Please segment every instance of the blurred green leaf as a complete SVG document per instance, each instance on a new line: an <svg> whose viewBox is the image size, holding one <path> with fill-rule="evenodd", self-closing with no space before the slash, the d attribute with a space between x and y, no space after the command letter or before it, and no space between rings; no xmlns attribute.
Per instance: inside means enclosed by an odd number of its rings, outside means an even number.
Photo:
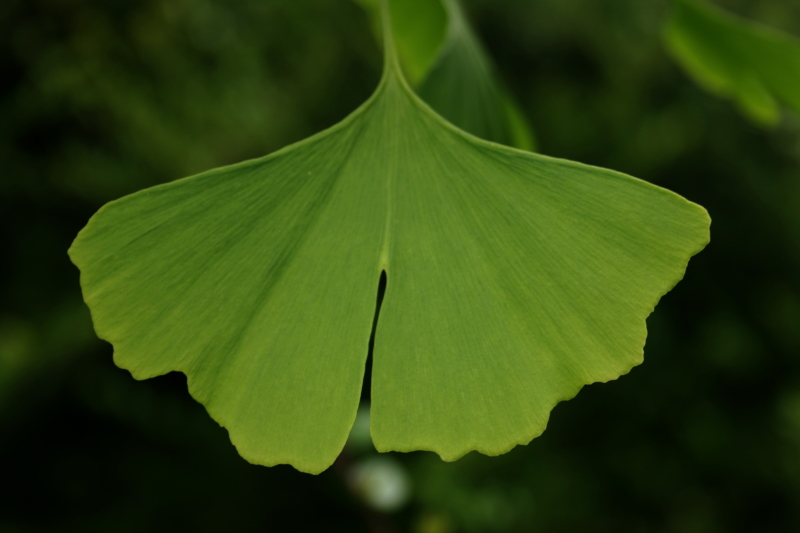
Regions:
<svg viewBox="0 0 800 533"><path fill-rule="evenodd" d="M332 464L344 445L358 408L379 277L385 270L388 282L377 326L372 382L371 435L378 451L432 450L448 461L475 450L494 456L541 435L554 404L573 397L584 384L615 379L641 362L646 333L645 321L662 295L681 280L689 258L708 243L709 218L704 209L664 189L612 171L532 154L480 140L443 120L415 95L403 78L388 30L384 74L374 96L338 125L271 155L141 191L108 204L95 214L69 249L99 336L115 345L115 362L141 380L177 370L186 373L190 392L228 432L242 457L265 466L286 462L305 472L320 472Z"/></svg>
<svg viewBox="0 0 800 533"><path fill-rule="evenodd" d="M391 0L390 4L395 41L399 58L408 79L414 86L426 75L436 59L445 37L448 17L440 0ZM381 20L378 0L354 0L370 14L377 39L381 37Z"/></svg>
<svg viewBox="0 0 800 533"><path fill-rule="evenodd" d="M489 57L466 19L458 0L442 0L448 16L447 34L436 62L418 88L419 95L440 114L454 124L468 132L490 141L513 146L526 150L534 150L535 144L533 133L519 107L499 80Z"/></svg>
<svg viewBox="0 0 800 533"><path fill-rule="evenodd" d="M391 0L393 25L398 51L405 73L423 100L449 121L468 132L487 140L531 151L535 149L535 136L523 112L499 79L489 57L468 22L458 0ZM373 21L378 19L377 0L355 0L373 15Z"/></svg>
<svg viewBox="0 0 800 533"><path fill-rule="evenodd" d="M733 15L699 0L676 0L674 10L664 30L664 39L667 47L673 56L697 82L713 93L734 100L743 112L755 122L767 126L774 126L780 119L779 101L800 113L800 41L792 36Z"/></svg>

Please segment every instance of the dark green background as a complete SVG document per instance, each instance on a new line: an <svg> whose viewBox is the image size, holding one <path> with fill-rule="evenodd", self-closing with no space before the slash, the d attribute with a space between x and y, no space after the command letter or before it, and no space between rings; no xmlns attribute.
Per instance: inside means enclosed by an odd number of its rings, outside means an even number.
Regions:
<svg viewBox="0 0 800 533"><path fill-rule="evenodd" d="M428 453L392 455L410 474L414 489L408 506L389 516L369 509L348 487L346 461L315 478L286 467L252 467L238 456L226 435L186 393L185 378L179 373L139 383L111 363L111 347L95 338L66 249L92 213L105 202L141 188L270 152L336 123L369 96L379 77L381 57L364 13L349 0L5 0L0 3L0 433L0 531L204 531L635 532L800 531L800 118L789 113L772 132L749 124L732 106L697 88L667 56L658 37L669 3L637 0L473 0L464 3L510 89L534 125L542 153L620 170L673 190L706 207L713 218L711 245L691 262L685 280L665 297L650 320L645 363L617 382L587 386L576 399L556 407L544 436L499 458L471 455L453 464ZM800 36L800 1L720 1L720 5Z"/></svg>

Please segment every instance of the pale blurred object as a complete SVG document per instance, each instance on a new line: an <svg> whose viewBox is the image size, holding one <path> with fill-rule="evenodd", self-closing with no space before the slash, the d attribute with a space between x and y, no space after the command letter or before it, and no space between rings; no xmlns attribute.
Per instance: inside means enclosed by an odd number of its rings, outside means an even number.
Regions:
<svg viewBox="0 0 800 533"><path fill-rule="evenodd" d="M355 464L351 469L348 476L348 481L351 487L370 507L383 512L391 512L400 509L408 502L411 494L411 485L407 472L401 464L388 457L371 457Z"/></svg>

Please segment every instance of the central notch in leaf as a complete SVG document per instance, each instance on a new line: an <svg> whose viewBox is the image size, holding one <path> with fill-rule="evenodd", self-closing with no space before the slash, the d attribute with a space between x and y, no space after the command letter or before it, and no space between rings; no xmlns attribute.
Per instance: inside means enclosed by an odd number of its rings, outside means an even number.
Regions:
<svg viewBox="0 0 800 533"><path fill-rule="evenodd" d="M268 156L149 189L107 204L91 219L70 249L99 336L114 344L115 362L141 380L176 370L186 373L191 393L228 432L243 458L262 465L288 463L305 472L320 472L332 464L344 444L356 415L375 317L375 276L383 270L389 278L375 331L371 392L371 433L378 451L432 450L451 461L472 450L498 455L541 434L554 404L574 396L583 385L617 378L641 362L646 333L645 320L661 297L681 279L689 259L708 243L709 218L704 209L666 190L616 172L532 154L480 140L446 122L412 92L399 70L384 0L386 64L380 86L366 103L337 126Z"/></svg>
<svg viewBox="0 0 800 533"><path fill-rule="evenodd" d="M387 281L386 272L382 271L380 277L378 288L375 314L372 326L372 330L369 341L368 357L366 363L364 379L361 397L362 401L369 401L371 397L371 385L372 367L375 335L380 313L380 309L384 298Z"/></svg>

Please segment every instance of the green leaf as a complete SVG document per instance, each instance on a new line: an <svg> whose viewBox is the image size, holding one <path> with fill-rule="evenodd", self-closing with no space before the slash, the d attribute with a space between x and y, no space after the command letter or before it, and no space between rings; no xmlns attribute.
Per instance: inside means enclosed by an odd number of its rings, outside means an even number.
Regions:
<svg viewBox="0 0 800 533"><path fill-rule="evenodd" d="M391 9L392 27L398 55L406 77L413 84L417 84L427 73L435 61L444 40L447 26L447 15L440 0L391 0L390 5ZM379 0L354 0L371 16L376 36L380 39L383 34Z"/></svg>
<svg viewBox="0 0 800 533"><path fill-rule="evenodd" d="M98 335L113 344L115 362L141 380L177 370L186 373L190 392L224 428L245 460L264 465L287 463L302 471L317 473L330 466L344 445L358 407L379 278L385 270L388 282L376 330L372 384L371 433L378 451L432 450L451 461L472 450L500 454L541 434L554 404L574 396L584 384L614 379L642 361L646 319L661 296L681 280L689 258L708 243L709 218L704 209L668 191L619 173L491 144L461 131L439 117L413 93L402 77L388 30L385 71L374 96L339 125L268 156L148 189L107 204L94 215L70 249Z"/></svg>
<svg viewBox="0 0 800 533"><path fill-rule="evenodd" d="M757 123L767 126L775 125L781 116L777 100L800 113L800 40L765 26L748 21L696 0L676 0L673 13L665 28L664 37L668 49L674 57L698 83L717 95L734 100L744 113Z"/></svg>
<svg viewBox="0 0 800 533"><path fill-rule="evenodd" d="M417 92L431 107L448 120L462 129L484 139L526 150L534 150L535 144L532 130L516 104L497 77L492 64L479 40L470 27L458 0L442 0L448 16L447 35L436 62L419 87Z"/></svg>
<svg viewBox="0 0 800 533"><path fill-rule="evenodd" d="M497 76L491 60L471 28L457 0L391 0L392 23L400 61L408 78L424 101L453 124L481 138L527 150L535 150L536 145L533 131L519 106ZM379 20L378 3L374 0L355 0L372 14L374 20Z"/></svg>

